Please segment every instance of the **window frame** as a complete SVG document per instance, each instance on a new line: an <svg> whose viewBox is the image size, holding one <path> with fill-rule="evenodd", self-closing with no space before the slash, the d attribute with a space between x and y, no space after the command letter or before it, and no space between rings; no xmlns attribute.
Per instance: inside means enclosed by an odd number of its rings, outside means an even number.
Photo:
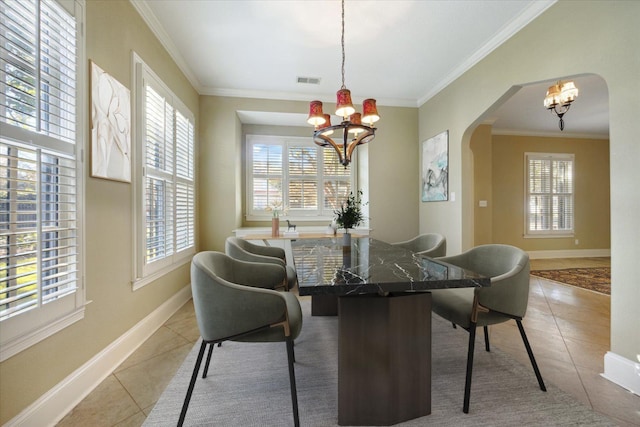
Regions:
<svg viewBox="0 0 640 427"><path fill-rule="evenodd" d="M53 300L43 304L41 296L36 306L23 312L19 312L0 321L0 362L32 346L84 318L86 299L84 279L85 275L84 200L84 143L87 132L88 93L81 88L86 87L87 75L86 47L84 25L86 21L84 0L65 1L53 0L56 4L75 19L76 36L75 91L75 132L72 140L65 141L70 135L50 136L47 132L38 130L43 125L41 113L37 113L36 130L31 130L14 125L2 121L2 138L9 144L49 155L66 157L72 159L74 172L73 182L75 186L75 213L76 235L74 241L76 248L76 257L75 289ZM38 246L42 242L44 231L42 225L43 217L37 216ZM37 187L47 183L40 175L37 179ZM46 93L41 94L41 90L37 90L37 97L47 98ZM42 276L38 276L38 287L42 288ZM39 88L42 83L36 76L36 83ZM41 204L41 200L36 201Z"/></svg>
<svg viewBox="0 0 640 427"><path fill-rule="evenodd" d="M526 152L524 155L524 230L523 238L563 238L574 237L575 233L575 217L576 213L575 206L575 190L576 186L575 177L575 154L571 153L552 153ZM570 161L572 174L571 179L571 193L562 193L570 196L572 208L571 217L571 229L567 229L553 230L552 226L546 230L530 230L530 210L529 206L530 198L532 194L530 190L530 160L548 160L552 162L561 161ZM550 188L548 193L551 197L556 194L553 184L553 165L550 169ZM548 223L553 224L553 215L551 212L554 203L550 203L547 214L550 218Z"/></svg>
<svg viewBox="0 0 640 427"><path fill-rule="evenodd" d="M314 143L311 137L284 136L272 135L249 134L245 135L245 204L245 216L248 221L267 221L273 216L269 210L253 210L253 201L253 145L258 144L278 145L282 147L283 159L283 166L282 183L283 189L287 189L289 180L289 163L286 159L286 155L290 146L315 148L318 154L318 173L317 177L318 187L318 209L310 211L288 209L285 216L292 221L330 221L335 217L333 209L324 208L324 193L322 183L325 179L323 168L324 154L329 149L321 147ZM355 151L349 167L349 178L351 191L357 188L357 155ZM283 205L289 207L289 194L284 190Z"/></svg>
<svg viewBox="0 0 640 427"><path fill-rule="evenodd" d="M141 288L189 262L196 250L196 206L197 192L195 162L195 116L142 59L136 52L132 52L133 96L135 149L132 154L135 170L133 178L132 204L134 208L133 257L132 287L134 291ZM146 241L146 178L149 173L163 179L171 180L172 206L173 215L172 219L173 249L171 254L147 264L146 255L147 246ZM153 90L163 96L173 108L173 152L172 156L173 168L172 173L151 170L147 165L145 132L146 116L145 106L146 88L149 83ZM191 227L191 244L182 249L177 248L177 228L176 197L178 184L191 185L192 213L187 228ZM191 125L192 136L191 141L191 150L190 179L178 175L177 168L176 117L178 113L188 120Z"/></svg>

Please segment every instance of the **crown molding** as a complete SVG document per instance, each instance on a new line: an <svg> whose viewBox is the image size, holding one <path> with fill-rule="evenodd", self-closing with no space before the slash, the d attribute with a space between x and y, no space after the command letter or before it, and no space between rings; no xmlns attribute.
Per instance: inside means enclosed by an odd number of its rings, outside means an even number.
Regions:
<svg viewBox="0 0 640 427"><path fill-rule="evenodd" d="M148 0L129 0L132 5L143 19L160 42L197 92L201 93L201 85L197 78L180 53L179 49L176 47L171 38L155 16L148 4Z"/></svg>
<svg viewBox="0 0 640 427"><path fill-rule="evenodd" d="M421 106L453 82L471 68L527 25L558 1L556 0L535 1L515 19L510 22L482 47L452 71L447 78L442 80L423 96L418 99L418 107Z"/></svg>
<svg viewBox="0 0 640 427"><path fill-rule="evenodd" d="M540 137L561 138L584 139L610 140L609 134L604 135L595 133L582 133L559 131L550 132L538 131L534 131L523 129L498 129L494 128L491 133L494 135L517 136L527 136Z"/></svg>
<svg viewBox="0 0 640 427"><path fill-rule="evenodd" d="M204 87L199 93L203 95L227 97L264 99L276 100L299 101L309 102L311 100L319 100L325 103L335 103L334 95L305 94L289 92L278 92L250 90L228 89L208 87ZM391 98L377 98L377 105L381 106L402 107L417 108L416 101L411 99ZM353 97L353 103L362 103L364 98Z"/></svg>

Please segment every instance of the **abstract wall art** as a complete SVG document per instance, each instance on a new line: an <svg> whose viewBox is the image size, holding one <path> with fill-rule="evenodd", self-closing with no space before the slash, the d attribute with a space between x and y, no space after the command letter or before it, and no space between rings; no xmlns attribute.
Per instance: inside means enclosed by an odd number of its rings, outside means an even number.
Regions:
<svg viewBox="0 0 640 427"><path fill-rule="evenodd" d="M91 174L94 177L104 178L118 181L131 182L131 120L130 91L124 86L91 61L91 157L92 161Z"/></svg>
<svg viewBox="0 0 640 427"><path fill-rule="evenodd" d="M424 202L439 201L448 201L448 130L447 130L428 139L422 142L421 191L421 200Z"/></svg>

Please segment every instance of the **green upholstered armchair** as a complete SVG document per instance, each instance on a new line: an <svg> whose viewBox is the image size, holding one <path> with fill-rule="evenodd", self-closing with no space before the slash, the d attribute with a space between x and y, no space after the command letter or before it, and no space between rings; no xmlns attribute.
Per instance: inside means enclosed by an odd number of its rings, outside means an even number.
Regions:
<svg viewBox="0 0 640 427"><path fill-rule="evenodd" d="M426 234L422 234L411 239L404 241L393 243L393 245L400 246L413 252L433 258L438 257L446 256L446 238L442 235L435 233L428 233Z"/></svg>
<svg viewBox="0 0 640 427"><path fill-rule="evenodd" d="M489 244L475 247L459 255L439 258L437 260L470 270L491 278L491 286L482 288L445 289L432 291L432 311L456 325L460 325L469 332L467 367L463 411L468 414L476 327L484 327L485 347L486 351L490 351L488 331L488 326L514 319L518 327L541 390L547 391L526 335L522 322L527 309L529 290L529 275L530 267L528 254L520 249L509 245Z"/></svg>
<svg viewBox="0 0 640 427"><path fill-rule="evenodd" d="M210 346L202 378L206 378L214 344L229 340L247 342L286 342L294 422L295 426L299 426L298 406L295 380L293 340L299 335L302 325L302 313L298 298L292 293L274 291L273 287L285 279L285 270L281 265L260 263L254 263L236 260L222 253L209 251L196 254L191 262L191 285L196 318L202 342L182 409L178 425L183 424L206 347Z"/></svg>
<svg viewBox="0 0 640 427"><path fill-rule="evenodd" d="M225 253L231 257L240 260L252 262L274 263L282 266L286 269L287 279L284 283L285 290L291 290L297 283L297 274L295 269L286 263L285 251L281 248L277 247L257 245L243 239L235 237L228 237L225 242Z"/></svg>

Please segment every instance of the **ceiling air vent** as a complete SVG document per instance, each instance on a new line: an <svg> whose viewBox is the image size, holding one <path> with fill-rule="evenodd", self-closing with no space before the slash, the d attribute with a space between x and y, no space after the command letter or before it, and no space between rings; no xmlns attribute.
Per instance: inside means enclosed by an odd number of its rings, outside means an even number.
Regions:
<svg viewBox="0 0 640 427"><path fill-rule="evenodd" d="M316 77L297 77L297 83L308 84L319 85L321 79Z"/></svg>

